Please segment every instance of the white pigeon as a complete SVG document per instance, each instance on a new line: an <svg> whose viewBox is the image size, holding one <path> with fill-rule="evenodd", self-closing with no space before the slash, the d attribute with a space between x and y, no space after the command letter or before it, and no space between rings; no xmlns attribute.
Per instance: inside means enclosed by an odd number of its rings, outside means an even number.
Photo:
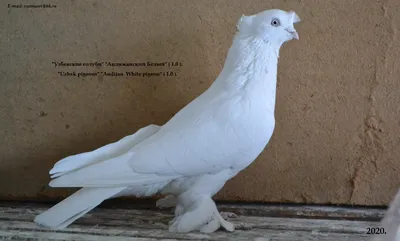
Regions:
<svg viewBox="0 0 400 241"><path fill-rule="evenodd" d="M35 218L35 222L41 226L57 229L66 227L107 199L124 196L135 196L139 197L150 196L158 193L167 196L156 203L160 207L175 207L175 217L170 223L169 231L174 232L189 232L194 231L213 232L222 227L229 231L234 231L234 225L226 220L218 211L212 197L224 186L226 182L252 163L264 149L272 136L275 124L274 112L276 95L277 67L280 47L286 42L292 39L298 39L298 35L292 24L301 21L295 12L274 9L264 11L254 15L241 17L237 25L237 31L223 68L219 76L207 90L182 109L166 123L162 126L150 125L141 129L134 134L90 152L83 153L67 157L57 162L50 172L54 179L48 184L52 187L82 187L80 190Z"/></svg>

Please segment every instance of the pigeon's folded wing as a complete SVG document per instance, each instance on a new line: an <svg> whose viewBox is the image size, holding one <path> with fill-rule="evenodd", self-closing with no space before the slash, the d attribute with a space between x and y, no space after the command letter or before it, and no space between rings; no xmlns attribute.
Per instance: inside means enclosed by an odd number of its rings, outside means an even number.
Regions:
<svg viewBox="0 0 400 241"><path fill-rule="evenodd" d="M49 184L52 187L114 187L121 186L140 185L160 183L174 178L174 176L162 176L155 174L143 174L135 172L129 167L129 161L134 159L134 153L127 153L118 157L88 166L73 172L71 172L52 180Z"/></svg>
<svg viewBox="0 0 400 241"><path fill-rule="evenodd" d="M240 138L248 134L241 124L246 122L246 113L241 113L239 105L243 104L238 97L230 100L219 103L213 106L211 101L209 108L203 108L200 112L191 111L196 108L184 109L176 115L176 119L172 118L161 130L135 147L135 158L129 162L130 167L135 171L141 173L156 173L159 175L174 175L189 176L210 173L215 173L234 166L244 159L241 157L246 154L246 149L249 143L244 143Z"/></svg>
<svg viewBox="0 0 400 241"><path fill-rule="evenodd" d="M74 172L68 173L53 180L49 185L55 187L96 187L130 185L139 185L163 182L184 176L189 176L210 173L215 173L231 167L241 160L241 154L245 152L237 132L243 131L232 123L238 123L235 118L244 118L242 113L235 113L238 103L234 100L222 102L211 108L193 108L200 103L194 102L192 106L187 106L153 135L139 143L127 153L120 156L84 167Z"/></svg>
<svg viewBox="0 0 400 241"><path fill-rule="evenodd" d="M162 127L155 125L149 125L140 129L136 133L126 136L118 141L113 143L108 144L97 149L92 151L69 156L57 162L51 170L50 169L51 178L55 178L76 170L81 168L87 166L117 157L127 152L139 143L141 142L158 131Z"/></svg>

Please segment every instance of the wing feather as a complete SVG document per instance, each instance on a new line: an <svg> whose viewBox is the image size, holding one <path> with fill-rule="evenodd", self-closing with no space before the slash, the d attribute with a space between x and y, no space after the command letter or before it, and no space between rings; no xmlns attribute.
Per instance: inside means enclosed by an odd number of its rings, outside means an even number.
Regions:
<svg viewBox="0 0 400 241"><path fill-rule="evenodd" d="M179 112L156 133L152 136L142 142L134 148L135 155L135 159L129 162L130 167L137 172L142 173L156 173L160 175L174 175L189 176L210 173L216 173L231 167L236 163L241 161L246 144L241 142L241 138L247 135L246 130L234 123L244 123L237 118L246 118L246 113L239 112L245 108L239 108L243 103L240 97L232 97L228 98L222 95L215 101L202 101L199 99L192 105L187 106Z"/></svg>
<svg viewBox="0 0 400 241"><path fill-rule="evenodd" d="M77 169L113 158L123 154L130 150L136 145L145 139L157 132L160 128L160 126L154 125L149 125L140 129L136 133L127 136L123 138L118 141L101 147L93 151L78 154L69 156L58 161L50 171L51 178L55 178Z"/></svg>
<svg viewBox="0 0 400 241"><path fill-rule="evenodd" d="M106 187L129 186L152 184L174 179L177 176L161 176L154 173L148 174L144 174L135 172L129 167L129 161L135 159L135 153L129 152L118 157L88 166L73 172L71 172L52 180L49 185L52 187Z"/></svg>

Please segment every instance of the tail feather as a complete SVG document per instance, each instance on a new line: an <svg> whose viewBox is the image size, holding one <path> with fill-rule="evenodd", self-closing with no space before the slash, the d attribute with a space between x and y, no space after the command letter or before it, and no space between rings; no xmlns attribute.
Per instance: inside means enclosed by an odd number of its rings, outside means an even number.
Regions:
<svg viewBox="0 0 400 241"><path fill-rule="evenodd" d="M113 197L117 195L126 189L126 187L115 187L113 188L83 188L79 190L70 196L46 211L42 213L35 217L34 222L39 225L45 227L55 229L62 229L68 226L76 220L81 217L100 204L105 200Z"/></svg>
<svg viewBox="0 0 400 241"><path fill-rule="evenodd" d="M93 151L78 154L67 157L58 161L50 171L51 178L55 178L63 175L72 171L100 162L117 157L129 151L136 145L142 141L146 139L158 131L161 127L157 125L149 125L140 129L135 133L131 135L127 136L116 142L108 144Z"/></svg>
<svg viewBox="0 0 400 241"><path fill-rule="evenodd" d="M51 208L35 217L34 222L41 226L56 229L63 229L93 209L107 199L126 195L143 196L151 195L155 193L169 182L170 178L153 175L142 175L133 172L127 164L134 152L130 152L134 146L156 133L162 127L155 125L149 125L139 130L134 134L127 136L116 142L104 146L90 152L82 153L64 158L55 164L50 173L54 179L50 182L50 186L59 187L65 186L84 187ZM136 185L130 186L131 182Z"/></svg>

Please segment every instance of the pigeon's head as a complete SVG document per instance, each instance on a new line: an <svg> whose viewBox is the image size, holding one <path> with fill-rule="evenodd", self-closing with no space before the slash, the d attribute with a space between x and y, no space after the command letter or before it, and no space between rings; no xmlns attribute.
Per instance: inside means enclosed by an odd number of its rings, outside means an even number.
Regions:
<svg viewBox="0 0 400 241"><path fill-rule="evenodd" d="M299 39L298 33L296 31L293 25L298 22L300 22L300 19L297 14L293 11L289 11L289 12L277 9L273 9L271 10L267 10L254 15L247 16L243 15L240 19L237 25L238 31L239 34L247 36L253 36L261 39L266 42L269 42L273 44L277 44L279 46L288 41L294 39Z"/></svg>

